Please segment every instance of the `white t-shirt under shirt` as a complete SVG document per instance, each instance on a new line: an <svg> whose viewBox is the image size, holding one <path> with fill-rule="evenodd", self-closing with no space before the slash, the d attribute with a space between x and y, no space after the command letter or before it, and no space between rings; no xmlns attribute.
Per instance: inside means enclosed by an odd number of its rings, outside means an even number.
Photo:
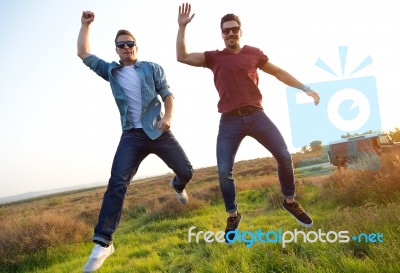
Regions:
<svg viewBox="0 0 400 273"><path fill-rule="evenodd" d="M128 115L130 116L134 123L135 128L142 128L141 119L142 102L141 99L141 87L140 78L133 65L131 66L122 66L121 68L114 70L114 75L117 81L120 85L124 91L127 97L128 109Z"/></svg>

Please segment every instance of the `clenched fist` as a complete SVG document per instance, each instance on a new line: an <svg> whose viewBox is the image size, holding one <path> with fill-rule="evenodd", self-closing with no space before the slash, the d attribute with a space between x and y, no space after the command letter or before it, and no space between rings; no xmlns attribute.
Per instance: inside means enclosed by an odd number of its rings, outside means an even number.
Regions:
<svg viewBox="0 0 400 273"><path fill-rule="evenodd" d="M84 24L89 24L93 22L94 21L94 17L95 17L94 13L90 11L84 11L82 12L81 23Z"/></svg>

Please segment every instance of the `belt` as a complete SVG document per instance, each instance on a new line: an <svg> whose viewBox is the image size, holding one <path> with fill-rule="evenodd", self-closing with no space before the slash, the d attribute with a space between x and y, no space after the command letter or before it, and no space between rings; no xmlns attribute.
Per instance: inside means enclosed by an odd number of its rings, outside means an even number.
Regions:
<svg viewBox="0 0 400 273"><path fill-rule="evenodd" d="M223 113L223 115L228 116L242 116L250 114L256 112L262 111L263 109L258 107L252 106L246 106L241 108L225 113Z"/></svg>

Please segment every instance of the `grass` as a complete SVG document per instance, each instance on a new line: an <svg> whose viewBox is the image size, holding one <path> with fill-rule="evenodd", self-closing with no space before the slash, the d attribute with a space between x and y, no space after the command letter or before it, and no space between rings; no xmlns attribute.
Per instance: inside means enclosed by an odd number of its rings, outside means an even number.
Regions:
<svg viewBox="0 0 400 273"><path fill-rule="evenodd" d="M281 243L257 243L247 248L245 243L236 243L229 245L218 243L206 243L203 238L198 242L188 242L188 229L195 225L195 231L219 231L225 228L226 215L215 175L215 167L198 170L188 189L191 204L181 207L168 187L169 175L135 183L129 189L126 200L121 224L115 235L116 252L109 258L98 272L211 272L381 272L400 272L399 227L400 220L399 189L400 158L397 153L383 156L381 170L363 171L349 170L340 172L336 171L329 175L298 176L296 184L298 199L303 206L313 217L315 224L311 229L303 229L281 207L281 197L274 162L269 159L262 159L240 162L235 166L239 207L243 217L239 230L285 231L326 232L348 231L349 236L374 233L383 233L383 243L372 243L351 241L344 243L303 242L300 235L298 243L287 243L285 248ZM93 247L90 238L104 189L96 189L68 195L5 206L0 207L0 227L2 231L0 238L0 272L80 272Z"/></svg>
<svg viewBox="0 0 400 273"><path fill-rule="evenodd" d="M393 202L398 200L400 189L400 153L390 153L383 156L380 161L380 168L371 168L370 170L368 164L372 161L364 160L360 161L355 167L357 169L353 170L349 169L341 172L339 171L335 172L325 180L324 186L321 194L332 196L335 200L336 203L350 205L359 205L369 201L381 203ZM371 163L375 164L376 160Z"/></svg>
<svg viewBox="0 0 400 273"><path fill-rule="evenodd" d="M295 175L298 177L306 177L314 175L318 175L318 176L322 175L331 174L332 172L332 168L330 167L319 166L315 166L313 167L309 167L295 170Z"/></svg>

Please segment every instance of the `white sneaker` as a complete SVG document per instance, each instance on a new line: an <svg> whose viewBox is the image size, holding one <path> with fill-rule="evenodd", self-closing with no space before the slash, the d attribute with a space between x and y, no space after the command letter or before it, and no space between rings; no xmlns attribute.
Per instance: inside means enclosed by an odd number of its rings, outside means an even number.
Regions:
<svg viewBox="0 0 400 273"><path fill-rule="evenodd" d="M96 243L88 260L83 269L83 272L87 273L89 272L93 272L100 268L107 257L108 258L114 251L114 247L112 243L109 247L102 247L101 245L97 244Z"/></svg>
<svg viewBox="0 0 400 273"><path fill-rule="evenodd" d="M173 182L171 179L170 185L174 190L176 194L177 198L180 203L184 205L188 204L188 196L185 189L184 188L182 192L178 192L175 188L173 184Z"/></svg>

